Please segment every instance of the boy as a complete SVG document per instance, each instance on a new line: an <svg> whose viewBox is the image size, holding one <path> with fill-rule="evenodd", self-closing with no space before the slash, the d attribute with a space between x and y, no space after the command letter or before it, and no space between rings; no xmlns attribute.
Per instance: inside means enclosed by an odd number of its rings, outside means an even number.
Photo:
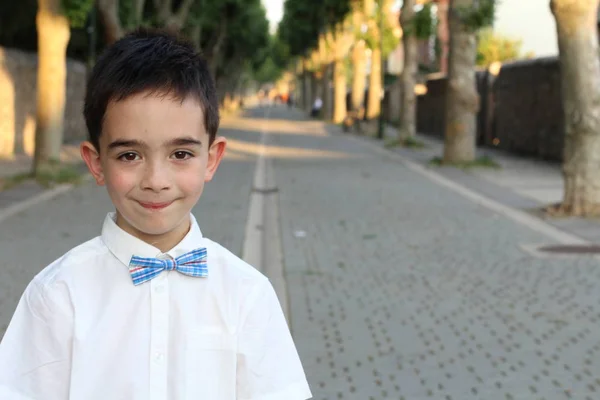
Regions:
<svg viewBox="0 0 600 400"><path fill-rule="evenodd" d="M273 288L264 276L222 247L204 237L190 211L200 197L205 183L211 180L223 156L227 140L216 136L219 120L216 92L206 64L188 43L161 31L138 30L114 44L100 57L88 81L84 112L90 140L81 145L81 154L98 185L105 185L117 212L107 215L100 236L75 248L40 272L26 288L0 346L0 399L55 400L173 400L186 399L225 400L243 399L264 400L303 400L311 397L304 372Z"/></svg>

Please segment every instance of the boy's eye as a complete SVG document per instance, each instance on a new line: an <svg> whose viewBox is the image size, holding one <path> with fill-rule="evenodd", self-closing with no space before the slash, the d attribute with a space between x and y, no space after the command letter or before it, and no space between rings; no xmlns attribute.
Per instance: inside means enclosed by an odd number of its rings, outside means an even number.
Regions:
<svg viewBox="0 0 600 400"><path fill-rule="evenodd" d="M190 152L184 151L175 151L177 152L173 153L173 157L178 160L183 160L189 158L193 156Z"/></svg>
<svg viewBox="0 0 600 400"><path fill-rule="evenodd" d="M139 157L136 153L130 152L122 154L118 157L120 160L127 161L135 161L139 159Z"/></svg>

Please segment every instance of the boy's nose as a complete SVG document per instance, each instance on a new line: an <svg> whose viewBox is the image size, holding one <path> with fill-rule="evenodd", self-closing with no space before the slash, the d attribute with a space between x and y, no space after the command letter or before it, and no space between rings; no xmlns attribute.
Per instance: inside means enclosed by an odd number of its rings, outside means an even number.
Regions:
<svg viewBox="0 0 600 400"><path fill-rule="evenodd" d="M145 190L150 190L156 192L164 190L169 189L171 183L171 179L169 177L168 168L158 163L149 163L146 167L141 181L140 183L142 188Z"/></svg>

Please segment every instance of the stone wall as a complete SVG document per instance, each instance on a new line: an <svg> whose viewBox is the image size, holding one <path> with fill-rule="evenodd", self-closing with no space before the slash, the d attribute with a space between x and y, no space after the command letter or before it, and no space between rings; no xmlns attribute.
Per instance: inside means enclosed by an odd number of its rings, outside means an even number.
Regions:
<svg viewBox="0 0 600 400"><path fill-rule="evenodd" d="M560 77L559 64L557 58L543 58L504 65L492 86L493 100L493 130L492 135L499 140L498 147L513 152L553 160L561 160L564 137L564 117L561 101Z"/></svg>
<svg viewBox="0 0 600 400"><path fill-rule="evenodd" d="M36 106L37 55L12 49L0 48L0 157L10 157L20 154L32 154L34 149ZM65 127L64 138L65 142L77 141L86 137L86 131L84 120L82 115L86 75L86 69L84 63L68 60L67 65L67 102L65 106Z"/></svg>
<svg viewBox="0 0 600 400"><path fill-rule="evenodd" d="M485 71L478 71L476 75L477 89L480 95L481 105L478 117L477 144L483 146L493 146L515 153L550 160L560 161L562 157L562 150L564 138L564 120L561 102L559 65L556 57L528 60L505 64L496 78ZM419 132L438 137L443 137L444 125L444 103L446 92L446 77L438 75L433 75L428 78L427 85L428 91L426 95L419 96L418 101L417 119Z"/></svg>

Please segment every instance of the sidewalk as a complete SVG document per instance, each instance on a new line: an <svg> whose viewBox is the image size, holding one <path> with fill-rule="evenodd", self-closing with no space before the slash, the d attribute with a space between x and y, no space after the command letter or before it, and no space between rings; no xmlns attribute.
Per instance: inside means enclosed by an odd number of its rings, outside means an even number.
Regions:
<svg viewBox="0 0 600 400"><path fill-rule="evenodd" d="M596 259L584 256L537 258L522 249L525 244L555 243L553 239L446 188L391 157L386 157L362 140L342 134L337 127L325 127L330 135L298 133L303 123L301 113L280 108L271 117L278 121L289 120L289 127L273 133L272 145L292 149L306 157L274 157L281 212L281 227L293 332L316 400L429 399L481 400L532 399L596 399L600 380L598 325L600 318L600 270Z"/></svg>
<svg viewBox="0 0 600 400"><path fill-rule="evenodd" d="M566 231L591 242L597 242L600 235L600 220L577 218L549 218L541 211L544 207L562 201L564 188L561 168L560 164L513 155L497 149L489 148L477 148L477 156L488 156L500 165L500 169L484 168L475 168L464 170L451 167L433 167L428 164L433 158L443 156L443 141L426 135L418 134L417 139L426 145L424 149L410 149L398 147L389 150L433 170L437 173L485 196L495 200L509 207L528 212L562 230ZM386 129L386 140L396 139L398 134L396 129L388 125ZM384 143L372 138L363 138L384 147Z"/></svg>

